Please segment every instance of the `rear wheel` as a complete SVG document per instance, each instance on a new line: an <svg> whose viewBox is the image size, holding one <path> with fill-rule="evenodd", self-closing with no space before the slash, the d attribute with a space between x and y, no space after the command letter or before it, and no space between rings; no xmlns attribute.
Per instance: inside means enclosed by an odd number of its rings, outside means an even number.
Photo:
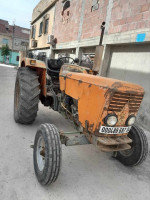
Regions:
<svg viewBox="0 0 150 200"><path fill-rule="evenodd" d="M32 123L35 119L37 115L39 99L39 92L40 94L39 86L38 77L35 71L31 69L26 67L21 67L23 68L19 68L16 79L15 89L14 96L14 118L17 123L28 124Z"/></svg>
<svg viewBox="0 0 150 200"><path fill-rule="evenodd" d="M128 135L132 140L133 142L131 144L131 148L132 149L128 150L117 152L116 157L121 163L127 166L135 166L140 164L146 159L148 152L148 143L147 138L145 134L142 129L141 129L137 126L134 125L131 129Z"/></svg>
<svg viewBox="0 0 150 200"><path fill-rule="evenodd" d="M57 129L54 125L48 124L42 124L39 128L36 134L34 144L34 152L33 156L34 162L34 168L36 176L39 182L43 185L47 185L51 184L57 180L61 168L62 152L60 137L59 133Z"/></svg>

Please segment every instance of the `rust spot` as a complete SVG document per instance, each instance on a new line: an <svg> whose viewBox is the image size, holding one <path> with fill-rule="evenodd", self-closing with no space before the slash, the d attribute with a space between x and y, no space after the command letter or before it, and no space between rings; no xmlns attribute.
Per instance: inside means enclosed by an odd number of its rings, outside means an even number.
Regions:
<svg viewBox="0 0 150 200"><path fill-rule="evenodd" d="M112 87L115 89L117 89L124 86L121 82L116 82L112 84Z"/></svg>
<svg viewBox="0 0 150 200"><path fill-rule="evenodd" d="M109 94L110 97L109 98L113 96L114 92L114 90L110 89L108 89L105 94L105 96L104 94L105 100Z"/></svg>
<svg viewBox="0 0 150 200"><path fill-rule="evenodd" d="M88 131L89 123L89 121L87 119L85 122L85 127L86 131Z"/></svg>
<svg viewBox="0 0 150 200"><path fill-rule="evenodd" d="M106 107L104 107L103 111L107 111L109 109Z"/></svg>
<svg viewBox="0 0 150 200"><path fill-rule="evenodd" d="M93 122L93 124L89 124L89 128L88 126L89 131L92 131L94 124Z"/></svg>
<svg viewBox="0 0 150 200"><path fill-rule="evenodd" d="M70 72L68 75L67 73L67 77L71 77L72 75Z"/></svg>
<svg viewBox="0 0 150 200"><path fill-rule="evenodd" d="M80 80L79 79L79 83L82 83L84 81Z"/></svg>

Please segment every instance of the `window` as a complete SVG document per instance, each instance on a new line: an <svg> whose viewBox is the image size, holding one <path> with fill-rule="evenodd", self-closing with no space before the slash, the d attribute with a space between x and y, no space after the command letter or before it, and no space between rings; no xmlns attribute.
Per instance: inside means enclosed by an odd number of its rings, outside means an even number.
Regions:
<svg viewBox="0 0 150 200"><path fill-rule="evenodd" d="M71 7L70 6L70 1L68 1L64 4L63 9L64 12L67 8Z"/></svg>
<svg viewBox="0 0 150 200"><path fill-rule="evenodd" d="M8 41L10 40L3 38L2 43L2 44L6 45L7 44L8 46Z"/></svg>
<svg viewBox="0 0 150 200"><path fill-rule="evenodd" d="M39 36L41 36L43 32L43 22L41 22L40 25L39 32Z"/></svg>
<svg viewBox="0 0 150 200"><path fill-rule="evenodd" d="M92 12L99 9L99 0L92 0L91 12Z"/></svg>
<svg viewBox="0 0 150 200"><path fill-rule="evenodd" d="M44 34L48 33L48 31L49 19L46 19L45 21L45 25Z"/></svg>
<svg viewBox="0 0 150 200"><path fill-rule="evenodd" d="M19 61L19 56L16 56L16 61Z"/></svg>
<svg viewBox="0 0 150 200"><path fill-rule="evenodd" d="M64 4L63 8L62 15L64 15L64 11L68 9L70 6L70 1L68 1Z"/></svg>
<svg viewBox="0 0 150 200"><path fill-rule="evenodd" d="M36 27L34 26L32 26L32 36L31 34L32 39L35 39Z"/></svg>

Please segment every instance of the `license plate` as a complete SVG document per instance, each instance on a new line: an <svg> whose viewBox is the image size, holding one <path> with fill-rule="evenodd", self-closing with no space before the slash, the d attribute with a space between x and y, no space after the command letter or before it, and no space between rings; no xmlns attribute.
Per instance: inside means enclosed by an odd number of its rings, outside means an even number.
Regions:
<svg viewBox="0 0 150 200"><path fill-rule="evenodd" d="M99 132L105 134L119 134L128 133L130 131L131 127L132 126L126 127L113 127L101 126Z"/></svg>

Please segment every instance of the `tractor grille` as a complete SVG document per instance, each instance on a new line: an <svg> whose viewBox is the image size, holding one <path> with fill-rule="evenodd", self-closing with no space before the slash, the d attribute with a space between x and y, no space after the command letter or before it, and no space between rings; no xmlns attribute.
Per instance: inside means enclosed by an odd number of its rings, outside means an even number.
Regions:
<svg viewBox="0 0 150 200"><path fill-rule="evenodd" d="M133 94L128 93L124 93L116 92L113 96L110 103L108 110L108 111L121 112L125 105L128 104L129 106L129 112L132 113L136 113L138 110L142 101L143 97L143 95Z"/></svg>

